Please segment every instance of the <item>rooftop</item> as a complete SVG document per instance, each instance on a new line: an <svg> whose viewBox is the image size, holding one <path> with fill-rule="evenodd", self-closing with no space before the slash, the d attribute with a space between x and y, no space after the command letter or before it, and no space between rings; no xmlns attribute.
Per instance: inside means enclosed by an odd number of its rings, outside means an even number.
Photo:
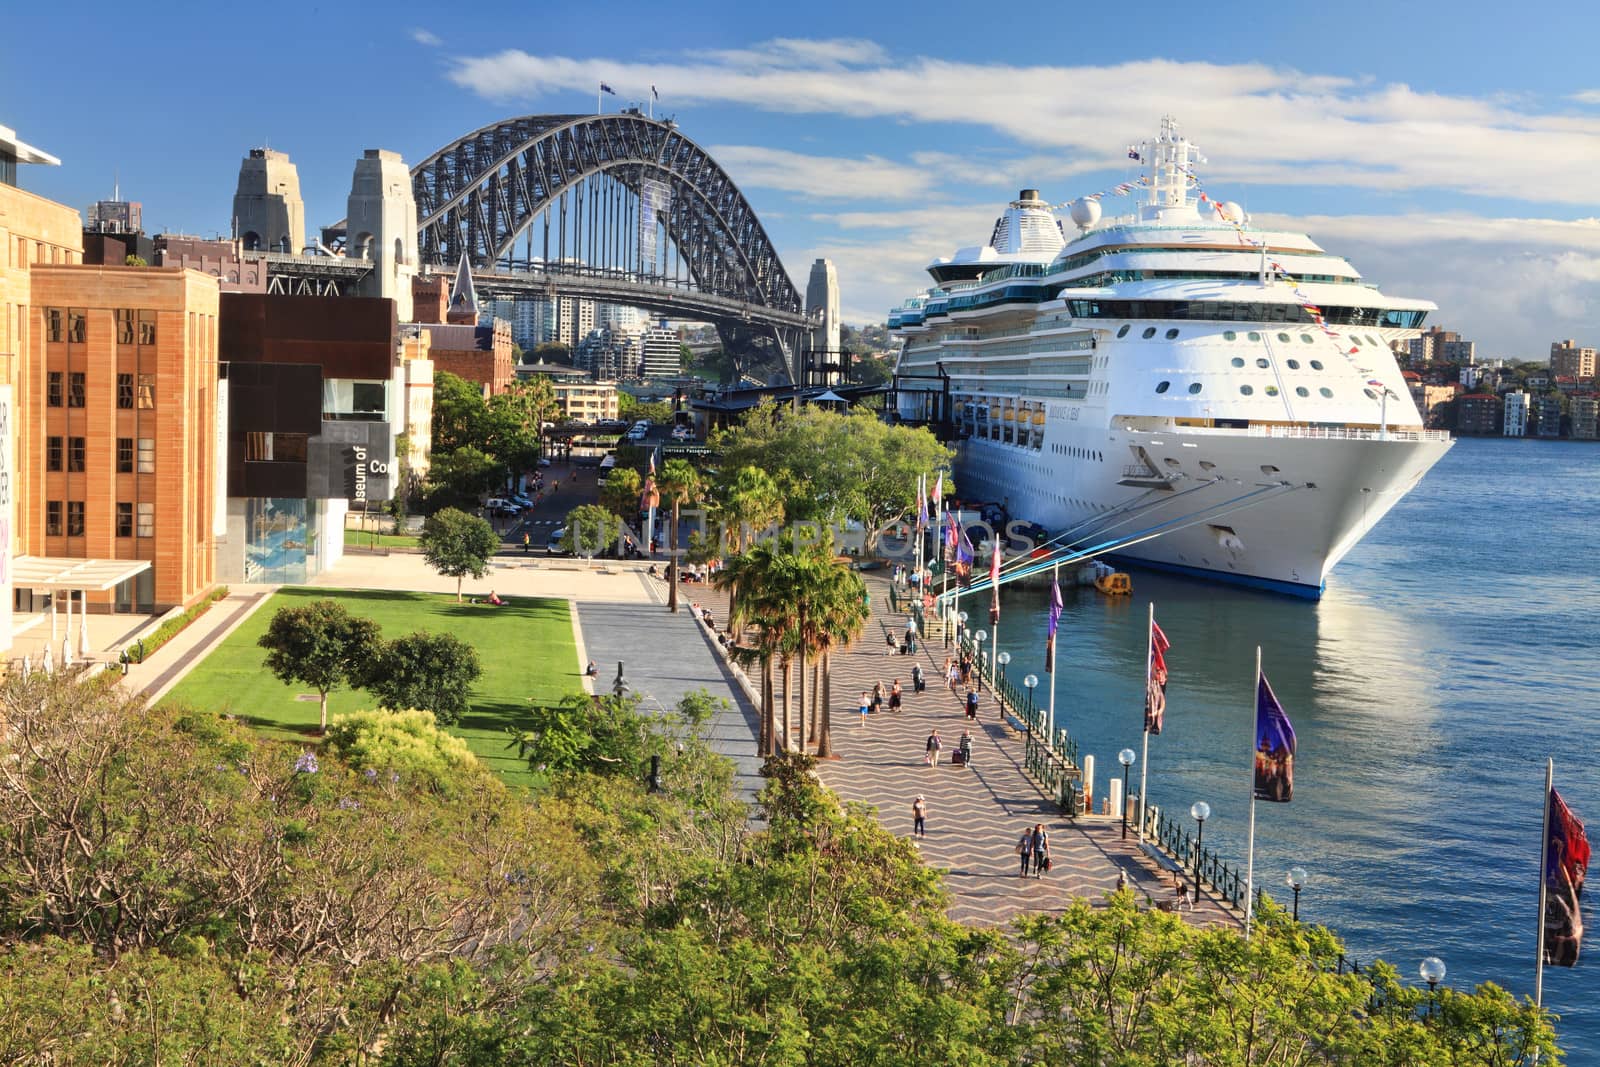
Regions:
<svg viewBox="0 0 1600 1067"><path fill-rule="evenodd" d="M17 163L60 165L61 161L56 157L18 139L14 130L5 126L0 126L0 152L13 158Z"/></svg>

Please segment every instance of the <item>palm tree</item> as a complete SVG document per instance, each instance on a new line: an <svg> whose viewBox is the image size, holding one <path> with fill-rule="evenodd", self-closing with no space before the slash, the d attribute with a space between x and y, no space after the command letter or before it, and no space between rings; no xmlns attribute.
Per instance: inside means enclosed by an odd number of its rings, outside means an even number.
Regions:
<svg viewBox="0 0 1600 1067"><path fill-rule="evenodd" d="M747 649L742 658L758 660L762 669L760 749L764 755L776 754L776 720L774 696L773 658L782 652L787 639L787 617L775 606L773 592L779 584L780 553L772 542L759 542L729 561L714 577L715 586L724 590L739 588L745 591L736 601L730 601L729 627L739 638L738 648ZM753 629L754 642L751 646L744 645L744 637Z"/></svg>
<svg viewBox="0 0 1600 1067"><path fill-rule="evenodd" d="M663 465L657 483L660 492L672 501L672 515L669 536L670 551L669 572L669 611L676 613L678 609L678 550L679 510L682 503L697 498L700 491L700 476L690 463L681 459L669 459Z"/></svg>
<svg viewBox="0 0 1600 1067"><path fill-rule="evenodd" d="M812 623L822 658L821 725L817 735L817 757L832 758L834 754L831 743L831 657L835 649L846 647L858 639L865 630L870 617L866 587L860 576L842 563L835 563L817 600Z"/></svg>
<svg viewBox="0 0 1600 1067"><path fill-rule="evenodd" d="M718 487L713 511L720 527L721 539L730 557L743 552L755 538L756 531L767 530L783 522L785 513L783 496L775 481L763 469L746 465L738 469ZM731 605L738 597L738 585L727 586Z"/></svg>

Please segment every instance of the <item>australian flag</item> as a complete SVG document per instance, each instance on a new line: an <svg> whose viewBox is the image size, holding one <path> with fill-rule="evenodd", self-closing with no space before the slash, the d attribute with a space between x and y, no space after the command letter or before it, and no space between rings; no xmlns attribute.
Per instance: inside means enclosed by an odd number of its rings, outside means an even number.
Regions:
<svg viewBox="0 0 1600 1067"><path fill-rule="evenodd" d="M599 86L600 90L605 93L613 96L617 95L615 90L605 83L601 82Z"/></svg>
<svg viewBox="0 0 1600 1067"><path fill-rule="evenodd" d="M1547 892L1544 934L1544 962L1549 965L1571 967L1577 963L1581 947L1583 928L1580 911L1582 893L1591 851L1584 825L1569 808L1556 790L1552 788L1547 797L1549 831L1547 859L1544 874Z"/></svg>
<svg viewBox="0 0 1600 1067"><path fill-rule="evenodd" d="M1254 795L1256 799L1274 802L1289 802L1292 798L1296 735L1289 720L1263 673L1258 679L1254 764Z"/></svg>

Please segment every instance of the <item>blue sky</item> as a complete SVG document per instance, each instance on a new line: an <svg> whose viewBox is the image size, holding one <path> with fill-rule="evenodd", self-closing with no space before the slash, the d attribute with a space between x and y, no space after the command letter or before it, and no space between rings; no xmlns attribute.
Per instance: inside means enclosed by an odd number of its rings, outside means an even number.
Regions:
<svg viewBox="0 0 1600 1067"><path fill-rule="evenodd" d="M1488 4L1178 5L786 4L275 4L269 9L180 1L146 10L123 4L13 5L0 24L0 122L63 160L62 168L25 168L24 186L79 207L109 194L116 174L126 197L144 202L147 228L207 234L227 230L239 157L262 142L289 152L298 166L309 227L342 217L353 160L367 147L393 148L415 162L473 128L513 114L592 111L598 79L639 100L655 85L685 133L713 153L752 201L798 283L816 255L836 260L848 321L881 321L887 307L927 282L920 269L933 257L983 240L1002 205L1026 184L1057 203L1128 177L1123 146L1153 133L1162 113L1173 112L1208 156L1207 187L1245 205L1259 222L1302 229L1391 292L1439 302L1434 320L1480 341L1480 356L1544 357L1554 337L1600 340L1600 66L1593 58L1600 21L1595 5L1551 4L1530 14Z"/></svg>

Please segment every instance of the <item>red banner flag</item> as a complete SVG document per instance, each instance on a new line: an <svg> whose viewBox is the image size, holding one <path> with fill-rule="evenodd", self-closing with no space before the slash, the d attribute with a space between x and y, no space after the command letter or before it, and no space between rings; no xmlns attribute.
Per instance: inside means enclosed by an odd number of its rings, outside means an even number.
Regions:
<svg viewBox="0 0 1600 1067"><path fill-rule="evenodd" d="M1162 729L1165 706L1165 694L1168 677L1164 656L1170 645L1163 632L1152 618L1150 626L1149 645L1149 674L1147 681L1144 730L1152 734L1159 735Z"/></svg>

